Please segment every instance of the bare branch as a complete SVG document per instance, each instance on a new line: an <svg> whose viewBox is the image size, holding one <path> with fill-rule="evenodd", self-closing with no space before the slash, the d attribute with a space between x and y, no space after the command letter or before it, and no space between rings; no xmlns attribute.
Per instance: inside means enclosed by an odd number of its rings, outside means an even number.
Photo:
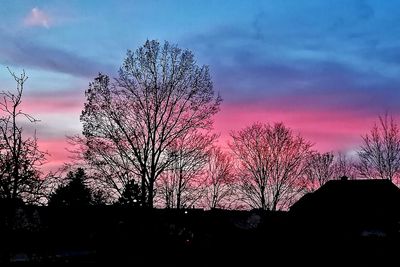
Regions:
<svg viewBox="0 0 400 267"><path fill-rule="evenodd" d="M383 116L379 116L379 123L374 125L370 132L364 136L362 136L363 144L358 152L360 163L357 167L361 176L368 178L373 178L388 179L394 182L398 182L400 175L400 134L398 126L391 115L386 114Z"/></svg>
<svg viewBox="0 0 400 267"><path fill-rule="evenodd" d="M237 132L231 134L233 140L230 146L238 162L237 171L239 183L239 188L243 199L250 207L270 210L283 209L287 208L296 198L301 190L301 180L307 168L308 159L311 155L311 144L299 136L295 136L290 129L286 128L282 123L277 123L272 126L258 123Z"/></svg>
<svg viewBox="0 0 400 267"><path fill-rule="evenodd" d="M176 141L194 130L209 130L212 125L212 116L218 112L221 99L214 95L211 79L207 67L200 67L196 65L193 54L189 51L184 51L166 42L162 47L157 41L148 41L134 53L129 50L117 77L112 83L107 76L100 74L90 86L86 92L87 101L81 116L84 138L81 144L84 148L83 153L87 162L105 172L107 183L118 187L124 183L119 179L112 182L115 172L123 176L128 180L137 179L141 186L142 197L141 201L152 208L155 191L156 181L174 162L171 151ZM112 169L113 176L107 176Z"/></svg>
<svg viewBox="0 0 400 267"><path fill-rule="evenodd" d="M27 202L38 201L43 199L41 195L44 191L45 181L41 179L41 173L38 168L45 162L47 153L40 151L38 146L36 134L36 131L32 137L24 137L22 128L18 124L19 117L24 117L30 122L38 122L32 116L24 112L19 109L22 101L22 96L25 82L28 78L24 71L18 76L8 68L8 70L16 82L16 94L8 91L1 92L2 98L0 104L0 109L2 112L0 119L0 169L2 170L0 176L0 197L13 200L17 199L21 199Z"/></svg>

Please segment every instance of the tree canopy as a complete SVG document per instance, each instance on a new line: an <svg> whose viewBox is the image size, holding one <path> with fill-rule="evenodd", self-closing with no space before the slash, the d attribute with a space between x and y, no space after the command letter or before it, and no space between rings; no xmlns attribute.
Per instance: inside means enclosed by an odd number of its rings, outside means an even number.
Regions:
<svg viewBox="0 0 400 267"><path fill-rule="evenodd" d="M155 190L155 182L160 176L177 158L169 152L175 141L193 131L209 130L213 123L212 116L218 112L221 99L214 91L208 67L197 65L193 53L188 50L183 50L166 42L162 45L156 41L148 41L134 52L128 51L117 78L111 80L107 75L101 74L90 84L86 92L86 101L81 117L83 125L83 138L78 139L84 151L84 159L92 166L98 170L99 183L101 183L118 195L122 193L123 189L130 180L137 179L141 186L142 196L141 202L152 208Z"/></svg>

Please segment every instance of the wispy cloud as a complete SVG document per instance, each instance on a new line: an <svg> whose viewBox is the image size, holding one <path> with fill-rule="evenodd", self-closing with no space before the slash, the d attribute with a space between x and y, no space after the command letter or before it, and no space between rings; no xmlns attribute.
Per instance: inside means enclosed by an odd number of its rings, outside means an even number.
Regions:
<svg viewBox="0 0 400 267"><path fill-rule="evenodd" d="M37 92L26 95L23 105L23 109L29 111L29 113L46 113L46 112L50 113L56 110L59 112L79 114L82 109L84 105L84 87L78 89L52 92ZM80 115L76 116L77 122Z"/></svg>
<svg viewBox="0 0 400 267"><path fill-rule="evenodd" d="M52 24L52 20L49 15L42 10L37 7L33 7L24 20L24 25L30 27L39 27L50 28L51 24Z"/></svg>
<svg viewBox="0 0 400 267"><path fill-rule="evenodd" d="M108 73L108 74L114 72L116 68L76 54L71 52L33 42L20 36L10 36L0 31L0 39L2 40L0 43L0 63L8 66L12 65L17 66L30 67L68 74L80 77L91 77L95 75L99 72Z"/></svg>
<svg viewBox="0 0 400 267"><path fill-rule="evenodd" d="M210 64L215 86L221 93L227 104L243 104L247 106L267 106L283 112L299 108L309 110L310 112L348 110L360 112L369 115L377 115L387 110L400 115L400 109L395 100L400 97L399 60L400 56L398 52L399 44L394 36L398 36L399 32L395 30L390 36L380 30L388 27L379 8L371 6L366 0L350 1L345 10L340 7L347 1L331 4L316 1L290 2L281 2L258 10L249 21L248 28L238 25L227 25L210 29L199 34L195 32L184 40L185 45L195 50L206 63ZM288 13L288 4L293 11ZM331 10L326 14L322 11L327 9ZM395 23L399 20L387 20Z"/></svg>
<svg viewBox="0 0 400 267"><path fill-rule="evenodd" d="M224 148L230 139L230 134L231 130L238 130L255 122L263 122L268 123L283 122L288 126L308 140L315 144L314 148L321 151L341 151L345 152L354 150L361 142L361 135L368 131L372 126L377 117L375 114L370 116L349 110L338 111L332 112L324 110L319 110L318 112L297 107L295 110L286 110L276 109L269 107L242 105L223 103L221 112L216 115L215 120L215 129L221 134L220 141Z"/></svg>

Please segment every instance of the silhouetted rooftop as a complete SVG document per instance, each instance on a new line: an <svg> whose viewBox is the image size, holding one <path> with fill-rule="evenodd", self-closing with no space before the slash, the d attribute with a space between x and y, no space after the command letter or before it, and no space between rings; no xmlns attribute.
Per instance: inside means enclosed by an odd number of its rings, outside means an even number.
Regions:
<svg viewBox="0 0 400 267"><path fill-rule="evenodd" d="M390 181L385 179L368 179L349 180L344 179L340 180L333 180L329 181L313 193L309 193L304 196L289 209L294 213L310 213L331 214L346 213L354 215L359 214L385 215L394 213L399 211L400 197L400 189Z"/></svg>

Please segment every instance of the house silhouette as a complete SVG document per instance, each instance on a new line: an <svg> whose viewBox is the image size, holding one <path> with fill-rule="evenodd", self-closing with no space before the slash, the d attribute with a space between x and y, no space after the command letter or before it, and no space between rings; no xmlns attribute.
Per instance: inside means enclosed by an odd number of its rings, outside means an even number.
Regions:
<svg viewBox="0 0 400 267"><path fill-rule="evenodd" d="M344 177L342 179L329 181L314 192L305 195L290 207L290 213L315 217L333 217L338 218L342 217L349 218L380 218L382 219L397 218L400 213L400 189L388 179L367 179L349 180Z"/></svg>
<svg viewBox="0 0 400 267"><path fill-rule="evenodd" d="M389 180L381 179L364 179L350 180L344 178L329 181L314 192L306 194L290 207L290 227L291 235L290 242L298 248L294 254L299 258L310 251L324 259L329 259L329 263L334 265L375 266L385 266L394 261L398 261L397 257L400 246L400 189ZM307 239L307 244L313 244L310 246L304 246L303 241Z"/></svg>

